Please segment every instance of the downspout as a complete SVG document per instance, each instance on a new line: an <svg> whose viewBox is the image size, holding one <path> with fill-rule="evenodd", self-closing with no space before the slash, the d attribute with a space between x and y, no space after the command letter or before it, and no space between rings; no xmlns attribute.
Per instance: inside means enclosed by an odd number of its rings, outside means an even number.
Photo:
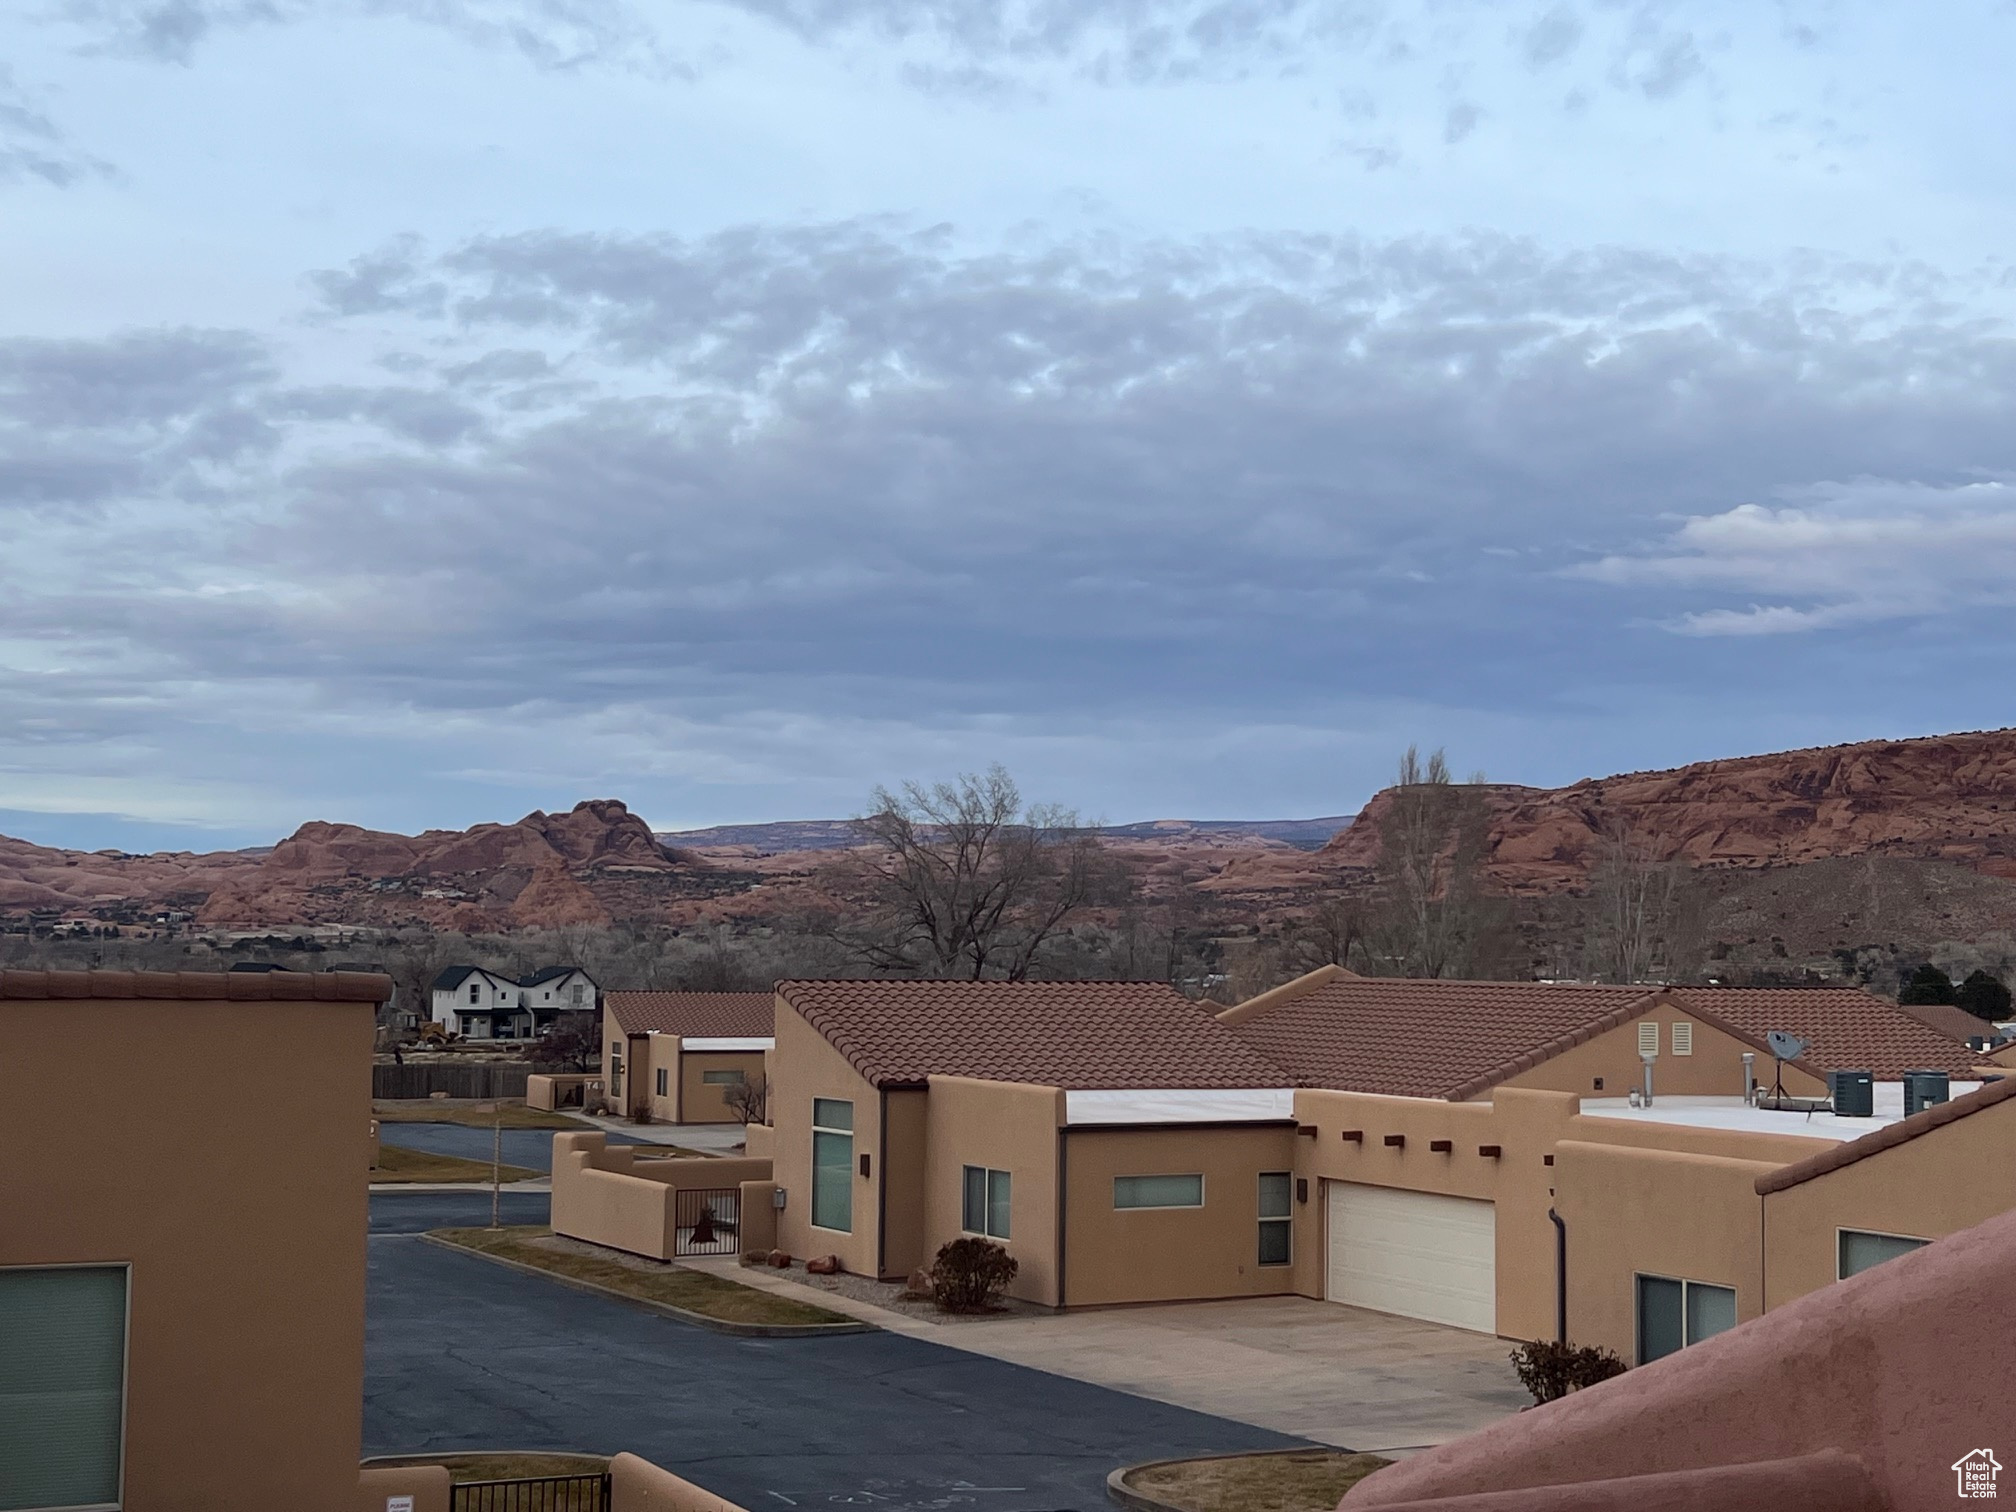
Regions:
<svg viewBox="0 0 2016 1512"><path fill-rule="evenodd" d="M1556 1262L1557 1342L1566 1344L1568 1339L1567 1232L1565 1222L1551 1205L1547 1214L1556 1229Z"/></svg>
<svg viewBox="0 0 2016 1512"><path fill-rule="evenodd" d="M886 1156L887 1152L888 1092L885 1087L878 1090L878 1143L874 1178L877 1191L877 1253L876 1276L878 1280L884 1278L887 1270L886 1260L887 1174Z"/></svg>
<svg viewBox="0 0 2016 1512"><path fill-rule="evenodd" d="M1061 1311L1065 1305L1068 1197L1068 1128L1060 1126L1057 1131L1056 1242L1056 1260L1055 1265L1057 1300L1056 1305Z"/></svg>

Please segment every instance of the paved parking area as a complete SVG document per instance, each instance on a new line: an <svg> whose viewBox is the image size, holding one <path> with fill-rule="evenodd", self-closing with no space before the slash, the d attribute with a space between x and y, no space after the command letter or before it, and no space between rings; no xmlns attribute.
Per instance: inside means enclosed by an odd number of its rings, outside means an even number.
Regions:
<svg viewBox="0 0 2016 1512"><path fill-rule="evenodd" d="M1107 1506L1103 1477L1118 1465L1146 1459L1285 1446L1295 1441L1278 1433L887 1331L825 1339L733 1339L426 1244L416 1236L429 1227L486 1222L489 1197L431 1193L373 1195L365 1393L365 1453L380 1454L506 1447L638 1452L747 1508L874 1508L889 1512L1094 1512ZM547 1204L543 1194L505 1193L505 1222L544 1222Z"/></svg>

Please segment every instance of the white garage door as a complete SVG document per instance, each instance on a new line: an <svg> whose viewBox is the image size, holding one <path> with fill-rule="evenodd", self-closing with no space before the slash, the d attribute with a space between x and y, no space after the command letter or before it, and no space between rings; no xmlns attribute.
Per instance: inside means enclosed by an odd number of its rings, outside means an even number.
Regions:
<svg viewBox="0 0 2016 1512"><path fill-rule="evenodd" d="M1495 1332L1495 1206L1491 1202L1353 1183L1325 1182L1327 1217L1327 1297L1332 1301L1484 1332Z"/></svg>

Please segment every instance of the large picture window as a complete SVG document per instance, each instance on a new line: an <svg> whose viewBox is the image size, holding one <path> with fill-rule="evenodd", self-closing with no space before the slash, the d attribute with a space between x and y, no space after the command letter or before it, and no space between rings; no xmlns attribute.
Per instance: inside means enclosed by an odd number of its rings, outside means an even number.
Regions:
<svg viewBox="0 0 2016 1512"><path fill-rule="evenodd" d="M1645 1364L1733 1327L1737 1320L1736 1293L1733 1288L1658 1276L1637 1276L1637 1336L1638 1364Z"/></svg>
<svg viewBox="0 0 2016 1512"><path fill-rule="evenodd" d="M1845 1279L1926 1245L1928 1240L1882 1233L1843 1229L1838 1231L1838 1279Z"/></svg>
<svg viewBox="0 0 2016 1512"><path fill-rule="evenodd" d="M114 1509L120 1504L127 1316L127 1272L124 1266L0 1269L0 1509Z"/></svg>
<svg viewBox="0 0 2016 1512"><path fill-rule="evenodd" d="M1258 1263L1263 1266L1286 1265L1292 1263L1292 1172L1260 1173L1258 1199Z"/></svg>
<svg viewBox="0 0 2016 1512"><path fill-rule="evenodd" d="M1201 1174L1121 1176L1114 1178L1114 1208L1119 1209L1197 1208L1204 1206L1204 1180Z"/></svg>
<svg viewBox="0 0 2016 1512"><path fill-rule="evenodd" d="M1010 1172L971 1166L963 1166L962 1229L966 1233L1006 1240L1011 1237L1010 1225L1012 1180Z"/></svg>
<svg viewBox="0 0 2016 1512"><path fill-rule="evenodd" d="M854 1106L849 1100L813 1099L813 1120L812 1225L824 1229L851 1233Z"/></svg>

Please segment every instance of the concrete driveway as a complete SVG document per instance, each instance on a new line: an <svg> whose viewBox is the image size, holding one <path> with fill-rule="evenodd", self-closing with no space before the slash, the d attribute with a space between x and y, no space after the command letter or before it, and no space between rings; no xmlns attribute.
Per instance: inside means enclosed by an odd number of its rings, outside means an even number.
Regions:
<svg viewBox="0 0 2016 1512"><path fill-rule="evenodd" d="M1287 1446L1285 1435L893 1333L783 1340L730 1338L428 1245L416 1236L427 1227L486 1222L489 1198L436 1193L373 1195L365 1399L366 1454L508 1447L637 1452L750 1509L872 1507L881 1512L1094 1512L1105 1507L1104 1476L1116 1466L1145 1459ZM505 1222L545 1222L544 1195L506 1193Z"/></svg>

